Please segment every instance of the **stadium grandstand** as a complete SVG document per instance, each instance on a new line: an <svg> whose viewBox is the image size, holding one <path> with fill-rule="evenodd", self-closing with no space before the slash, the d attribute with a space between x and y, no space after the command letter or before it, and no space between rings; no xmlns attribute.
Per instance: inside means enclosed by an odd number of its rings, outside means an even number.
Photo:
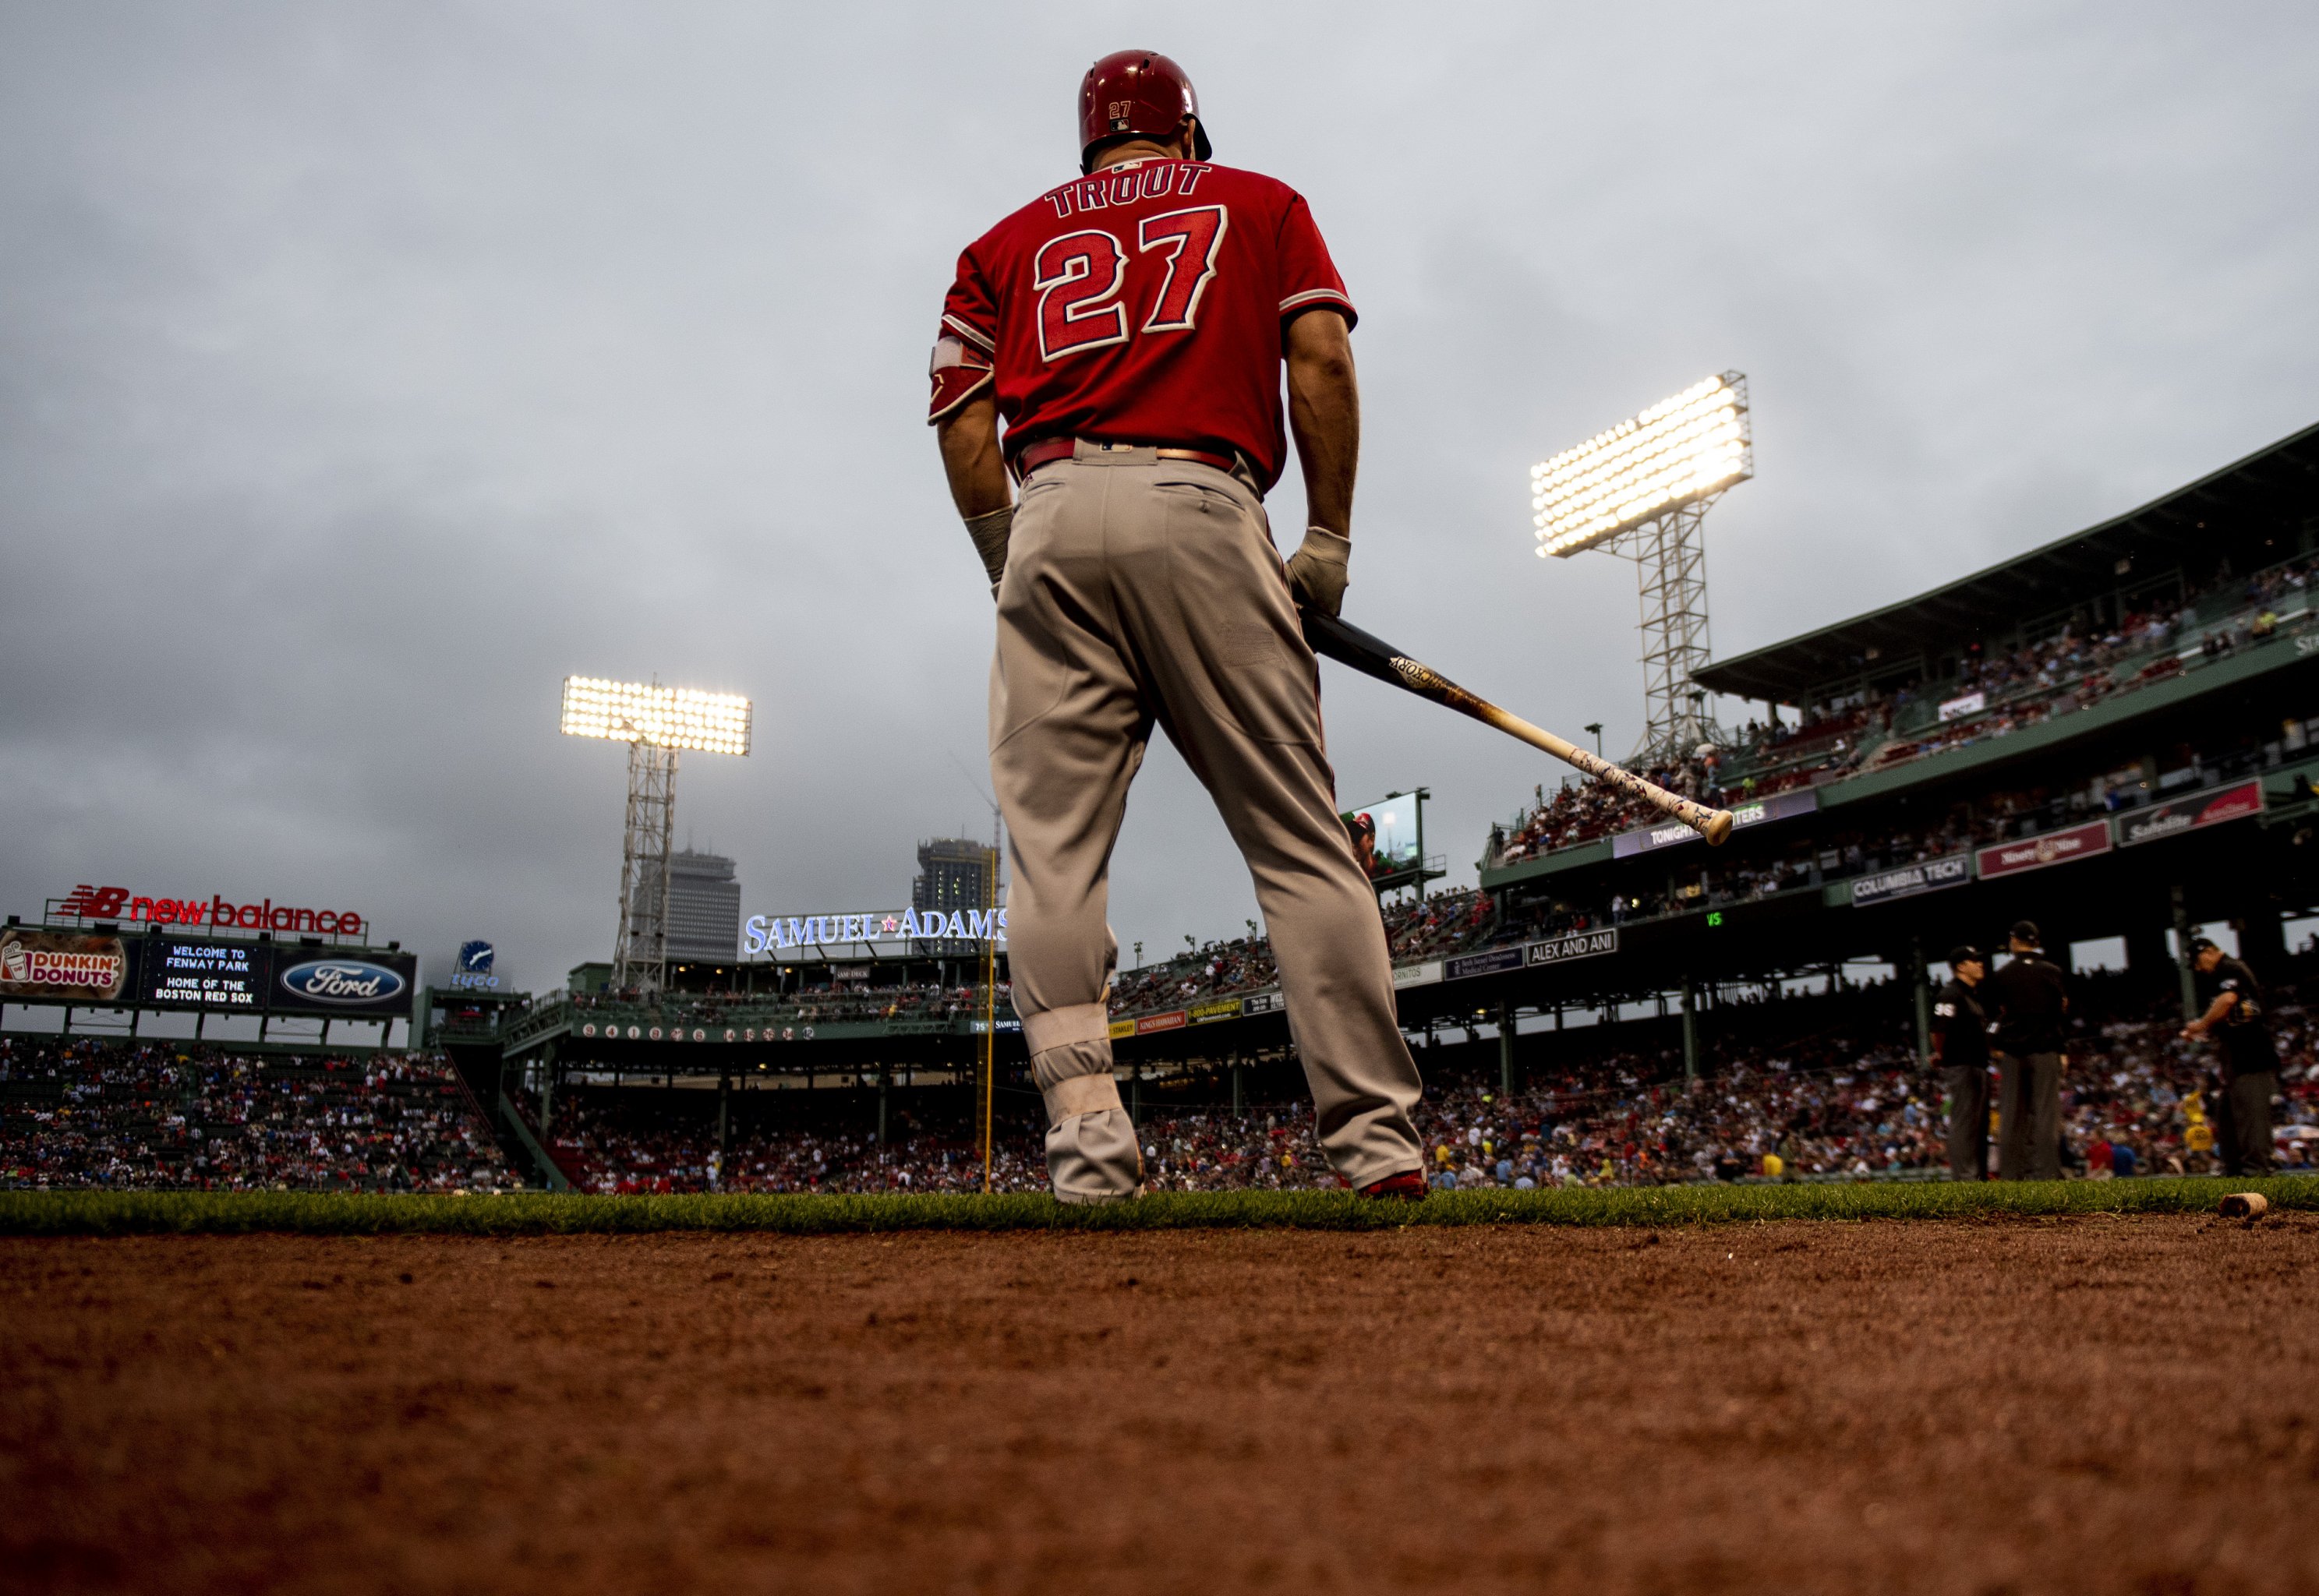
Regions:
<svg viewBox="0 0 2319 1596"><path fill-rule="evenodd" d="M1708 666L1701 687L1750 705L1737 734L1653 775L1737 813L1732 841L1714 851L1599 783L1543 785L1483 839L1477 885L1385 903L1403 1023L1432 1083L1423 1122L1436 1179L1469 1184L1929 1176L1946 1111L1926 1059L1926 1015L1936 962L1953 943L1997 944L2015 919L2034 918L2065 967L2073 945L2123 946L2106 974L2078 978L2071 1138L2084 1171L2159 1173L2201 1168L2202 1056L2173 1034L2191 997L2179 949L2193 928L2227 922L2243 955L2289 1000L2279 1159L2295 1167L2315 1139L2310 1048L2293 996L2319 968L2287 934L2319 898L2319 428L2308 429L2137 509L1908 600ZM526 998L429 991L413 1034L448 1060L506 1164L537 1183L581 1189L968 1189L982 1183L974 1091L987 1043L995 1060L996 1184L1040 1186L1037 1111L999 955L991 1006L979 956L952 938L902 944L787 947L780 956L672 966L671 989L652 998L605 990L602 967L582 967L567 990ZM1268 944L1256 929L1122 971L1112 992L1114 1050L1155 1182L1196 1186L1322 1182ZM10 1150L25 1122L11 1074ZM186 1177L156 1154L154 1178Z"/></svg>
<svg viewBox="0 0 2319 1596"><path fill-rule="evenodd" d="M493 1141L485 1114L447 1060L421 1055L314 1055L246 1052L187 1042L15 1035L0 1038L0 1187L48 1188L428 1192L515 1190L527 1184Z"/></svg>

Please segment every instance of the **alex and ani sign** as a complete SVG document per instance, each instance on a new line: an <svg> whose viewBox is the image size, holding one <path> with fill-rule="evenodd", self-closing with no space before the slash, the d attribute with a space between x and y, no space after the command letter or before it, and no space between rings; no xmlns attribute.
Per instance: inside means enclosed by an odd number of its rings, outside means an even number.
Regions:
<svg viewBox="0 0 2319 1596"><path fill-rule="evenodd" d="M1735 829L1814 812L1818 807L1817 791L1807 787L1732 806ZM1699 834L1684 824L1671 822L1622 834L1612 838L1612 857L1620 858L1699 841Z"/></svg>

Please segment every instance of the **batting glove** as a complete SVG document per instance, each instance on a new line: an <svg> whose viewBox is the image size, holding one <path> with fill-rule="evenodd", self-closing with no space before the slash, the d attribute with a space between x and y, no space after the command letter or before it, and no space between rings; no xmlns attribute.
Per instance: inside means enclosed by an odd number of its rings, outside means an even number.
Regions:
<svg viewBox="0 0 2319 1596"><path fill-rule="evenodd" d="M993 599L997 599L1006 564L1009 537L1016 508L1011 504L979 517L966 518L964 524L985 566L990 582Z"/></svg>
<svg viewBox="0 0 2319 1596"><path fill-rule="evenodd" d="M1316 526L1309 527L1301 546L1286 562L1286 571L1293 594L1300 605L1338 617L1349 580L1349 538Z"/></svg>

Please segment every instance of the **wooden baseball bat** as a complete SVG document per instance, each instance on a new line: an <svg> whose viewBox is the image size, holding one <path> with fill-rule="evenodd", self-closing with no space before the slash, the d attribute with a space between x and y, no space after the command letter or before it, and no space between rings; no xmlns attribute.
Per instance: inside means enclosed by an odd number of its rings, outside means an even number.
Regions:
<svg viewBox="0 0 2319 1596"><path fill-rule="evenodd" d="M1315 653L1481 721L1546 752L1591 775L1610 781L1696 830L1711 845L1721 844L1730 834L1734 819L1729 810L1711 808L1667 790L1515 716L1466 690L1374 636L1335 617L1307 609L1301 611L1304 638Z"/></svg>

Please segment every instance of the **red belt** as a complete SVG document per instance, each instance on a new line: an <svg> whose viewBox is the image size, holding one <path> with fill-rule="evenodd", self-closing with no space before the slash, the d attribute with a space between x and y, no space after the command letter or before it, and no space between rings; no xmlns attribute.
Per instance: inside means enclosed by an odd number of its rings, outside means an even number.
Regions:
<svg viewBox="0 0 2319 1596"><path fill-rule="evenodd" d="M1078 440L1068 437L1040 440L1025 445L1015 458L1015 470L1018 482L1042 465L1074 455ZM1161 446L1153 450L1160 458L1189 460L1230 473L1238 470L1241 463L1235 457L1192 448ZM1111 444L1112 449L1138 448L1152 446Z"/></svg>

